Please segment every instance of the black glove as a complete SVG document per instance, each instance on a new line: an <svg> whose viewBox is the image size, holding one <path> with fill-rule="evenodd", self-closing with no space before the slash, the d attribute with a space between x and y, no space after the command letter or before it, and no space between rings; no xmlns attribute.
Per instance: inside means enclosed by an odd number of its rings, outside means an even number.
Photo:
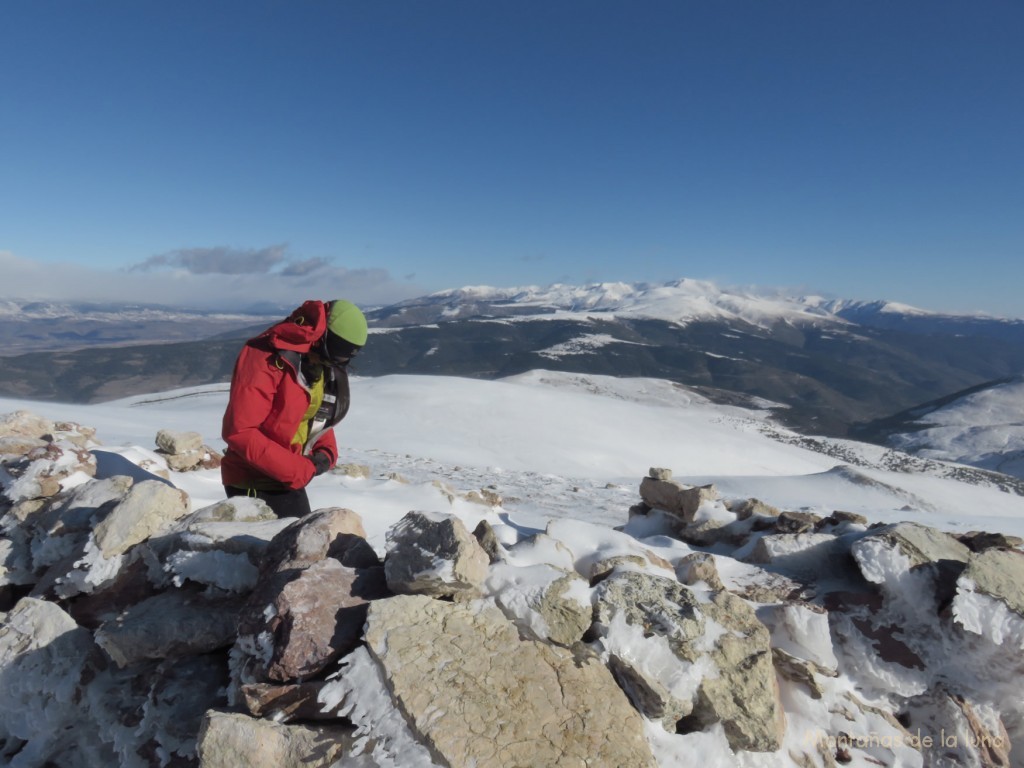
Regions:
<svg viewBox="0 0 1024 768"><path fill-rule="evenodd" d="M315 451L310 455L310 460L314 466L314 476L318 476L329 470L331 463L331 459L325 451Z"/></svg>

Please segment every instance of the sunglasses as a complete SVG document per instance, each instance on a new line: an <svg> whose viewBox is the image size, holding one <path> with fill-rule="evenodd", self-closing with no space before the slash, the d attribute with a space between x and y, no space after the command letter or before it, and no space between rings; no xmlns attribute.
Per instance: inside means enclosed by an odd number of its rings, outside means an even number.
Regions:
<svg viewBox="0 0 1024 768"><path fill-rule="evenodd" d="M348 364L361 348L361 347L346 340L329 330L328 330L323 339L323 351L325 359L332 365L342 367Z"/></svg>

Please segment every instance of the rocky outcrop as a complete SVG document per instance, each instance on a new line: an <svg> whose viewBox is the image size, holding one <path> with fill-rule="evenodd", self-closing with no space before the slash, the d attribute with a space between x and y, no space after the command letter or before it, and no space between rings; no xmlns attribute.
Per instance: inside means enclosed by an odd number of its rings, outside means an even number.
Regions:
<svg viewBox="0 0 1024 768"><path fill-rule="evenodd" d="M239 497L196 509L182 491L143 472L92 479L79 453L95 443L91 430L22 414L0 421L3 497L0 501L0 762L18 766L173 768L250 765L651 766L699 755L709 764L826 767L844 764L1013 766L1024 752L1024 708L1018 690L1024 675L1024 556L1009 538L975 532L953 536L921 524L870 525L856 514L778 511L754 500L723 502L710 487L685 486L655 467L641 483L642 497L620 530L554 515L543 531L499 524L500 496L481 493L473 535L454 511L466 507L467 495L446 486L439 500L450 512L411 512L389 529L380 552L369 544L360 515L342 507L321 508L302 519L277 519L261 501ZM162 436L168 453L190 451L187 435Z"/></svg>
<svg viewBox="0 0 1024 768"><path fill-rule="evenodd" d="M499 611L482 604L454 604L417 596L401 596L373 603L368 614L366 641L397 704L431 751L455 768L489 765L571 766L575 765L654 766L653 758L643 736L642 721L596 655L577 655L552 645L520 639L514 627Z"/></svg>

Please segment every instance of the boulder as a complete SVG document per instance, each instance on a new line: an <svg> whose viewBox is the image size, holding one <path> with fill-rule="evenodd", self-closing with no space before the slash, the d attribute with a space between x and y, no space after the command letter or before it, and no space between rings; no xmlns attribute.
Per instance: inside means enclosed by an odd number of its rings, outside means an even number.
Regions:
<svg viewBox="0 0 1024 768"><path fill-rule="evenodd" d="M306 567L331 556L349 567L372 567L380 564L376 554L365 540L366 535L360 516L352 510L341 508L321 508L304 517L294 520L274 538L264 557L261 571L265 573Z"/></svg>
<svg viewBox="0 0 1024 768"><path fill-rule="evenodd" d="M687 524L693 522L696 512L705 501L713 501L719 497L713 485L701 486L689 486L670 480L661 480L646 476L641 482L640 493L643 502L652 509L659 509Z"/></svg>
<svg viewBox="0 0 1024 768"><path fill-rule="evenodd" d="M481 594L481 588L488 574L489 556L455 515L415 511L407 514L387 532L388 553L385 559L385 569L388 585L393 592L400 594L422 594L440 597L473 597Z"/></svg>
<svg viewBox="0 0 1024 768"><path fill-rule="evenodd" d="M156 595L126 609L117 617L103 623L95 634L95 640L118 666L124 667L146 659L166 659L205 653L228 647L234 642L241 602L236 598L209 598L192 589L175 589Z"/></svg>
<svg viewBox="0 0 1024 768"><path fill-rule="evenodd" d="M486 584L495 602L505 615L517 625L525 636L569 646L581 639L590 626L593 617L588 584L576 574L545 563L521 567L503 564L494 567Z"/></svg>
<svg viewBox="0 0 1024 768"><path fill-rule="evenodd" d="M480 602L451 603L417 595L403 595L370 604L366 637L370 653L379 666L396 705L429 748L452 768L505 765L556 766L654 766L654 759L644 737L644 724L597 656L575 655L566 649L520 638L515 628L496 608Z"/></svg>
<svg viewBox="0 0 1024 768"><path fill-rule="evenodd" d="M174 522L190 512L190 500L185 492L171 487L157 480L148 480L134 484L126 496L94 529L95 541L104 558L110 559L125 552L133 546L157 534L170 530Z"/></svg>
<svg viewBox="0 0 1024 768"><path fill-rule="evenodd" d="M211 711L205 714L199 734L197 750L201 768L300 768L325 768L339 762L351 749L351 728L341 725L318 725L280 724L269 720L254 718L241 713Z"/></svg>
<svg viewBox="0 0 1024 768"><path fill-rule="evenodd" d="M597 629L610 653L617 654L621 636L626 650L638 643L651 648L649 654L629 654L634 658L626 664L634 677L648 682L647 689L656 688L649 681L678 679L681 683L667 687L673 698L658 703L673 718L682 713L687 721L678 725L682 730L699 729L720 722L732 749L767 753L780 747L786 726L771 656L769 632L745 601L726 591L713 592L709 598L700 598L689 588L673 580L635 571L618 571L597 587L596 609ZM709 671L697 681L687 674L694 663ZM710 626L726 630L708 634ZM668 650L675 658L674 662L665 655ZM657 716L657 711L647 711L649 717ZM644 705L642 700L633 700L638 707Z"/></svg>
<svg viewBox="0 0 1024 768"><path fill-rule="evenodd" d="M160 429L157 434L155 440L157 447L166 454L180 454L193 451L199 451L203 445L202 434L193 431L181 432L165 429Z"/></svg>
<svg viewBox="0 0 1024 768"><path fill-rule="evenodd" d="M313 677L356 646L361 639L368 601L388 595L381 568L356 571L331 557L302 568L276 571L268 576L250 596L238 624L238 637L240 645L263 649L257 660L260 681L290 682Z"/></svg>
<svg viewBox="0 0 1024 768"><path fill-rule="evenodd" d="M973 592L985 594L1001 601L1013 612L1024 618L1024 553L1015 550L1001 549L989 549L970 557L967 567L960 576L963 581L973 583Z"/></svg>

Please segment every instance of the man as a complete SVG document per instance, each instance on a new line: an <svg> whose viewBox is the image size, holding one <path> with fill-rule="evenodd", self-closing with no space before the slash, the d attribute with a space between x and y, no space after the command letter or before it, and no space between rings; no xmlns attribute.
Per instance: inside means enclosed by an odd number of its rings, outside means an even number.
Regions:
<svg viewBox="0 0 1024 768"><path fill-rule="evenodd" d="M233 370L228 406L223 417L222 436L228 446L220 469L227 496L246 495L264 499L279 517L300 517L311 512L306 487L310 481L337 463L338 451L333 428L346 415L350 403L347 364L367 341L367 324L364 315L353 303L343 300L325 302L310 299L286 318L245 343Z"/></svg>

